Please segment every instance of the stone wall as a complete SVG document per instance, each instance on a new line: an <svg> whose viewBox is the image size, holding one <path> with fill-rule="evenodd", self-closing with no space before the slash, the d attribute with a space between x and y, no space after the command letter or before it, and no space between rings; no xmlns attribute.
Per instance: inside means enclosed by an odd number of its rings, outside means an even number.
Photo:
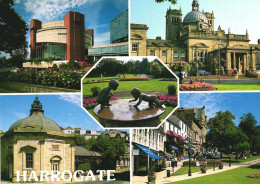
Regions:
<svg viewBox="0 0 260 184"><path fill-rule="evenodd" d="M23 93L41 93L58 92L80 92L80 90L71 89L63 88L50 87L46 86L30 84L22 83L9 82L5 81L0 81L0 84L1 88L18 92Z"/></svg>

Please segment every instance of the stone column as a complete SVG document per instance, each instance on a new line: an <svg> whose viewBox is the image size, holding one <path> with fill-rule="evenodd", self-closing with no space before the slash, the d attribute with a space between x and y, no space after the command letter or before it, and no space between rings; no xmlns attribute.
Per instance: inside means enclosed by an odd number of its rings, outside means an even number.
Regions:
<svg viewBox="0 0 260 184"><path fill-rule="evenodd" d="M18 156L17 144L17 140L14 140L13 151L13 179L12 177L13 182L16 182L17 181L17 177L16 172L18 169L18 158L17 160Z"/></svg>
<svg viewBox="0 0 260 184"><path fill-rule="evenodd" d="M240 61L241 63L241 58L242 57L238 56L238 74L241 74L241 66Z"/></svg>
<svg viewBox="0 0 260 184"><path fill-rule="evenodd" d="M247 54L244 54L243 57L243 73L246 74L247 68Z"/></svg>
<svg viewBox="0 0 260 184"><path fill-rule="evenodd" d="M205 63L205 50L203 50L203 63Z"/></svg>
<svg viewBox="0 0 260 184"><path fill-rule="evenodd" d="M255 71L256 69L256 53L254 52L252 52L252 58L251 56L252 60L252 70Z"/></svg>
<svg viewBox="0 0 260 184"><path fill-rule="evenodd" d="M231 74L231 53L227 52L226 53L226 59L227 73L230 74Z"/></svg>
<svg viewBox="0 0 260 184"><path fill-rule="evenodd" d="M71 172L74 172L75 170L75 145L71 145Z"/></svg>
<svg viewBox="0 0 260 184"><path fill-rule="evenodd" d="M41 171L45 170L45 165L44 162L45 164L44 158L45 160L44 149L44 144L45 140L41 140L39 141L40 147L40 169Z"/></svg>
<svg viewBox="0 0 260 184"><path fill-rule="evenodd" d="M236 54L237 53L233 52L233 62L234 70L237 69L236 62Z"/></svg>

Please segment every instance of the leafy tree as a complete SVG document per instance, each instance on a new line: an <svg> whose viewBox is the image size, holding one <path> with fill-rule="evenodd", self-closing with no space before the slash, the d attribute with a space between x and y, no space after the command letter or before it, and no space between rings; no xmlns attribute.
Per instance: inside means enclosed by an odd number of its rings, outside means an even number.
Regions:
<svg viewBox="0 0 260 184"><path fill-rule="evenodd" d="M162 68L158 62L157 61L153 61L150 67L150 72L155 78L159 78L161 75Z"/></svg>
<svg viewBox="0 0 260 184"><path fill-rule="evenodd" d="M177 2L177 0L155 0L155 2L160 3L167 1L173 4L176 4Z"/></svg>
<svg viewBox="0 0 260 184"><path fill-rule="evenodd" d="M239 129L248 136L250 145L251 151L254 151L253 145L257 142L255 142L256 135L256 131L255 133L256 129L257 121L256 122L254 115L253 117L252 113L247 113L249 114L244 114L240 119Z"/></svg>
<svg viewBox="0 0 260 184"><path fill-rule="evenodd" d="M210 130L206 136L206 144L208 148L212 148L213 149L218 148L218 149L221 153L221 158L222 156L222 152L225 151L225 147L223 144L226 140L225 141L224 135L227 130L237 130L237 127L236 127L234 122L232 121L236 118L235 117L230 111L224 111L226 112L218 111L215 117L210 118L207 125Z"/></svg>
<svg viewBox="0 0 260 184"><path fill-rule="evenodd" d="M0 1L0 40L0 51L6 52L11 54L14 50L23 48L26 41L26 33L28 29L26 22L23 20L21 18L15 11L12 7L14 4L14 0L4 0Z"/></svg>
<svg viewBox="0 0 260 184"><path fill-rule="evenodd" d="M85 136L81 135L76 135L75 138L75 145L79 146L86 147L87 144L87 140L86 140Z"/></svg>
<svg viewBox="0 0 260 184"><path fill-rule="evenodd" d="M256 127L255 130L255 143L253 147L253 149L256 153L260 154L260 125Z"/></svg>
<svg viewBox="0 0 260 184"><path fill-rule="evenodd" d="M101 153L102 157L102 164L104 167L104 169L115 169L116 165L116 161L120 159L121 155L122 157L126 151L126 148L124 140L120 138L109 138L109 137L105 135L102 135L97 138L92 138L88 140L87 141L87 149Z"/></svg>
<svg viewBox="0 0 260 184"><path fill-rule="evenodd" d="M9 61L12 66L16 66L17 67L22 68L23 63L28 54L27 46L27 42L26 41L22 47L21 45L21 48L15 50L9 55L11 56L9 60Z"/></svg>

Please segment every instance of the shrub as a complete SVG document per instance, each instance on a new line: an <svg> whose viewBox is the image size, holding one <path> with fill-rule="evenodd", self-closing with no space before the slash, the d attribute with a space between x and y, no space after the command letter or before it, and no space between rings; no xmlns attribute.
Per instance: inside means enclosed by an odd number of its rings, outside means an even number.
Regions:
<svg viewBox="0 0 260 184"><path fill-rule="evenodd" d="M162 68L161 67L159 63L157 62L153 62L150 67L150 72L155 78L159 78L160 77Z"/></svg>
<svg viewBox="0 0 260 184"><path fill-rule="evenodd" d="M202 165L200 168L202 173L206 173L206 165Z"/></svg>
<svg viewBox="0 0 260 184"><path fill-rule="evenodd" d="M194 82L190 84L190 82L186 82L185 84L180 84L180 91L210 91L215 90L215 88L212 84L203 82L202 83L200 82Z"/></svg>
<svg viewBox="0 0 260 184"><path fill-rule="evenodd" d="M54 64L52 67L52 71L59 71L59 67L58 69L57 64Z"/></svg>
<svg viewBox="0 0 260 184"><path fill-rule="evenodd" d="M174 85L168 85L167 89L168 87L168 94L171 95L176 95L177 89L178 88Z"/></svg>
<svg viewBox="0 0 260 184"><path fill-rule="evenodd" d="M90 89L93 95L93 96L97 96L98 95L100 91L100 87L95 86Z"/></svg>

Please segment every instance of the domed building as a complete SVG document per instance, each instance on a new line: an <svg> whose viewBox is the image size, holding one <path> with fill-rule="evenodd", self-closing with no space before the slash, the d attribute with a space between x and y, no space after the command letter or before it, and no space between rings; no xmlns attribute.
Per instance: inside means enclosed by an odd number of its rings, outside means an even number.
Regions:
<svg viewBox="0 0 260 184"><path fill-rule="evenodd" d="M63 171L68 170L74 173L75 160L75 139L74 134L65 134L56 122L45 117L42 105L37 96L32 104L29 117L16 121L1 138L1 177L7 179L12 179L13 183L17 181L17 171L20 171L21 175L25 170L29 179L30 172L35 171L38 177L40 176L40 171L47 171L51 174L51 171L58 171L62 173Z"/></svg>
<svg viewBox="0 0 260 184"><path fill-rule="evenodd" d="M247 30L245 30L245 35L232 34L230 28L227 34L219 25L218 30L214 30L214 25L215 19L214 12L204 12L204 10L200 11L200 5L198 0L193 0L191 6L192 6L191 11L186 14L183 19L182 9L173 9L169 8L166 12L166 39L164 40L159 36L154 39L148 39L147 36L148 26L144 24L131 24L131 43L130 48L131 52L131 56L158 56L166 65L170 66L177 61L185 61L189 63L198 62L210 69L215 70L211 73L217 72L212 66L214 62L219 61L219 48L220 50L220 58L222 65L221 72L226 74L237 73L242 75L247 73L247 71L256 71L256 63L260 64L260 44L249 44L249 35Z"/></svg>

